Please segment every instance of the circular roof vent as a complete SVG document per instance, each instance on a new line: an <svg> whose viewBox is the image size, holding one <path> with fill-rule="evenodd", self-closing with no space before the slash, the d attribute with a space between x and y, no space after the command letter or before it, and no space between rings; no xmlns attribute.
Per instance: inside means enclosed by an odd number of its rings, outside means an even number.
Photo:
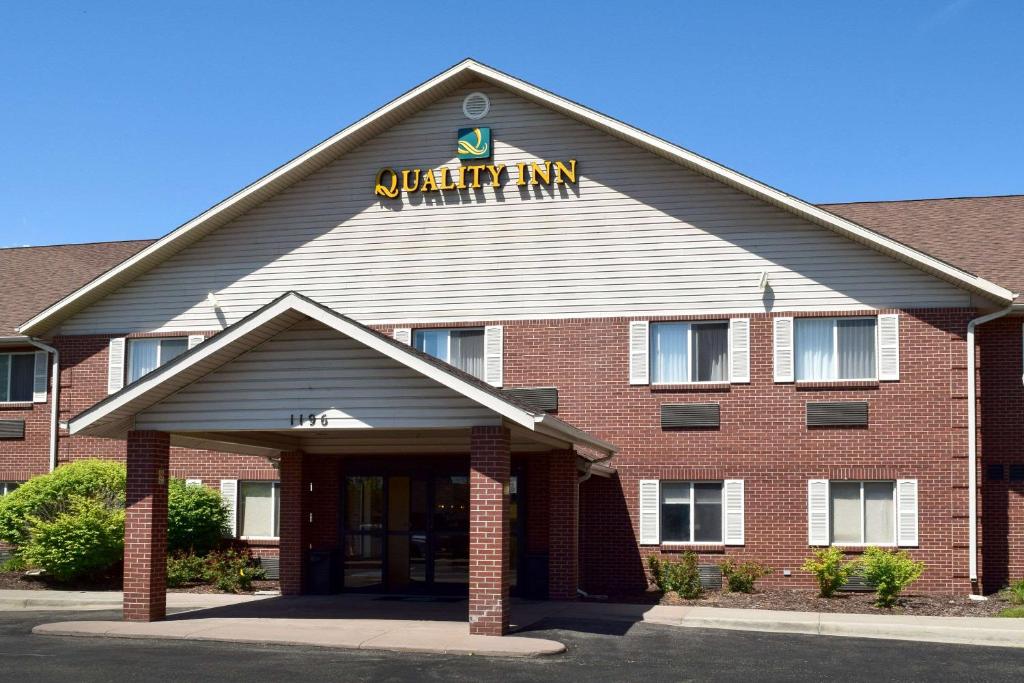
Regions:
<svg viewBox="0 0 1024 683"><path fill-rule="evenodd" d="M490 109L490 100L484 93L478 92L474 92L467 95L463 101L463 112L466 117L472 120L477 120L486 116Z"/></svg>

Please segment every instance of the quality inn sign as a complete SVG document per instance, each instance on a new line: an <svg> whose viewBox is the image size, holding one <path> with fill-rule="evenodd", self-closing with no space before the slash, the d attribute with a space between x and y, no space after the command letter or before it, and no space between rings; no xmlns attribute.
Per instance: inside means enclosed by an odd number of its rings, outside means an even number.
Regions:
<svg viewBox="0 0 1024 683"><path fill-rule="evenodd" d="M518 162L511 166L504 164L468 163L458 167L382 169L377 173L374 192L378 197L397 198L403 192L407 193L420 192L426 193L481 188L486 184L493 188L500 188L513 181L517 187L577 183L576 159L567 160ZM457 147L457 158L468 161L489 158L493 154L490 128L470 128L458 130Z"/></svg>

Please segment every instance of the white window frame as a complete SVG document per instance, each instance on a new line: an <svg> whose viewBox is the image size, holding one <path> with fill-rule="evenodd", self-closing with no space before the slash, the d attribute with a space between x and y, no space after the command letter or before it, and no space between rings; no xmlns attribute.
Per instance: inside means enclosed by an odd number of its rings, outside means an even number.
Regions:
<svg viewBox="0 0 1024 683"><path fill-rule="evenodd" d="M154 372L165 364L162 351L162 342L167 341L184 341L186 346L184 353L189 350L189 337L185 336L167 336L165 337L140 337L127 339L124 357L124 379L125 385L131 384L140 380L147 375L132 379L130 376L132 361L132 353L133 345L141 341L157 341L157 365L152 372Z"/></svg>
<svg viewBox="0 0 1024 683"><path fill-rule="evenodd" d="M731 380L732 346L732 331L729 319L717 319L713 320L698 320L694 321L684 320L667 320L653 321L649 323L650 329L659 325L687 325L686 350L687 354L686 373L687 379L681 381L663 382L650 382L651 386L710 385L730 384ZM702 325L725 325L727 331L726 344L726 362L725 379L697 381L691 379L693 358L692 352L693 346L693 327ZM654 337L654 331L649 329L648 336L648 377L653 377L653 365L655 356L651 347Z"/></svg>
<svg viewBox="0 0 1024 683"><path fill-rule="evenodd" d="M829 508L829 544L833 546L857 548L874 546L888 548L894 548L898 546L899 534L899 505L897 497L897 481L884 479L847 480L842 479L829 480L828 504ZM893 521L892 532L892 541L883 543L875 542L865 542L866 534L865 492L865 485L871 483L892 484ZM859 506L860 516L860 542L835 542L834 537L834 518L832 500L833 484L859 484L860 490Z"/></svg>
<svg viewBox="0 0 1024 683"><path fill-rule="evenodd" d="M19 487L23 482L16 481L10 480L0 481L0 497L7 495L11 493Z"/></svg>
<svg viewBox="0 0 1024 683"><path fill-rule="evenodd" d="M451 365L451 333L456 332L479 331L484 338L484 342L486 346L486 331L484 327L480 327L474 326L472 327L429 328L416 328L412 330L411 341L411 346L417 349L417 335L426 332L447 332L445 354L445 358L438 359ZM485 356L484 361L486 365L486 347L484 351Z"/></svg>
<svg viewBox="0 0 1024 683"><path fill-rule="evenodd" d="M850 382L879 381L880 350L879 345L879 330L878 315L873 316L843 316L827 317L807 316L797 317L793 319L792 345L793 349L793 377L797 384L808 383L833 382ZM826 319L832 321L833 371L835 379L797 379L797 358L800 350L797 344L798 337L797 328L801 320L813 319L817 320ZM874 340L875 354L874 373L871 377L843 378L839 377L839 366L840 362L838 344L838 320L863 320L865 319L874 320Z"/></svg>
<svg viewBox="0 0 1024 683"><path fill-rule="evenodd" d="M243 490L245 485L250 484L271 484L271 529L279 528L279 513L278 509L280 492L280 482L275 480L239 480L237 483L236 504L235 517L239 532L238 540L280 540L280 535L259 536L241 535L241 528L244 521L240 515L243 497Z"/></svg>
<svg viewBox="0 0 1024 683"><path fill-rule="evenodd" d="M16 351L14 352L6 352L0 353L0 355L9 356L12 358L7 365L7 375L3 380L7 389L8 400L0 401L0 405L17 404L32 403L34 400L34 392L30 390L30 394L27 399L19 400L10 399L11 391L11 376L13 365L13 356L32 356L35 363L35 352L31 351L22 352Z"/></svg>
<svg viewBox="0 0 1024 683"><path fill-rule="evenodd" d="M658 505L659 517L659 535L660 545L667 546L691 546L724 545L725 541L726 509L725 484L724 480L682 480L662 479L659 485L659 501ZM665 484L689 484L689 504L690 508L689 541L667 541L662 538L661 526L663 517L662 512ZM695 529L695 488L695 484L716 484L720 486L721 496L720 495L721 521L719 540L694 541Z"/></svg>

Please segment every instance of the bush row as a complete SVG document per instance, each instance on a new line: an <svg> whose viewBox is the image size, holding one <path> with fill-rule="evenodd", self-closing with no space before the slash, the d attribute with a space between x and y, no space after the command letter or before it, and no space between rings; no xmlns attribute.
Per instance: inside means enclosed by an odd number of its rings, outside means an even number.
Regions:
<svg viewBox="0 0 1024 683"><path fill-rule="evenodd" d="M925 567L924 563L912 559L906 551L895 551L874 547L867 548L861 559L847 560L840 548L830 547L816 551L801 567L816 576L821 597L831 597L855 574L862 575L869 585L873 586L876 594L876 604L880 607L893 607L904 589L919 578ZM661 592L676 592L685 599L696 599L702 594L697 555L688 551L678 560L667 560L654 555L648 556L648 566L652 580ZM751 561L738 563L728 558L719 564L722 574L725 589L731 592L752 593L756 582L773 571L767 566ZM1018 587L1021 601L1024 602L1024 580Z"/></svg>

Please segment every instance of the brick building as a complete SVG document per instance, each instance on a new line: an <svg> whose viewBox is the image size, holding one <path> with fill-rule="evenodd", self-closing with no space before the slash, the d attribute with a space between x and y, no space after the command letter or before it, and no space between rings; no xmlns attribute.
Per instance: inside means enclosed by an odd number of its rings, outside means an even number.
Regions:
<svg viewBox="0 0 1024 683"><path fill-rule="evenodd" d="M645 588L644 556L696 550L706 565L731 557L768 563L775 585L810 585L799 566L814 547L836 544L855 554L868 545L903 547L928 564L920 589L941 593L994 590L1024 573L1022 322L1024 275L1013 250L1024 229L1024 196L813 206L608 117L470 60L410 91L156 241L0 250L6 289L0 357L0 480L5 488L81 456L127 459L130 476L125 614L138 620L162 617L167 473L219 489L234 511L234 532L264 558L278 558L284 592L351 590L466 592L473 631L499 634L506 628L508 591L568 600L580 590L616 595ZM52 431L55 388L61 426Z"/></svg>

